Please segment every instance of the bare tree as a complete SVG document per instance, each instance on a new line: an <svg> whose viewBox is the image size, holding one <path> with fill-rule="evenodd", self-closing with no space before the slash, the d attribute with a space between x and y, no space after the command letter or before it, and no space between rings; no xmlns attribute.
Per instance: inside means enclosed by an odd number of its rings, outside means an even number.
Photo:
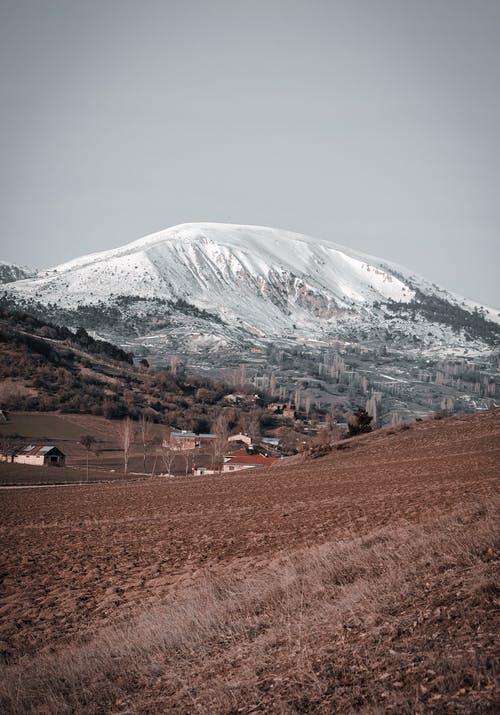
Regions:
<svg viewBox="0 0 500 715"><path fill-rule="evenodd" d="M213 466L218 468L220 474L222 470L222 464L228 443L229 431L228 426L229 420L229 416L226 412L221 412L216 419L212 427L212 431L217 435L213 443L214 452L213 457L214 462Z"/></svg>
<svg viewBox="0 0 500 715"><path fill-rule="evenodd" d="M391 414L391 426L394 427L402 423L402 419L401 415L395 412Z"/></svg>
<svg viewBox="0 0 500 715"><path fill-rule="evenodd" d="M287 456L292 455L297 453L298 449L298 436L292 429L288 428L283 428L280 431L280 443L282 454Z"/></svg>
<svg viewBox="0 0 500 715"><path fill-rule="evenodd" d="M187 477L190 471L193 464L194 454L194 450L190 449L186 449L181 452L181 455L184 461L185 469L185 476Z"/></svg>
<svg viewBox="0 0 500 715"><path fill-rule="evenodd" d="M334 404L328 407L328 411L325 417L325 424L327 430L332 431L336 423L336 413Z"/></svg>
<svg viewBox="0 0 500 715"><path fill-rule="evenodd" d="M246 432L251 439L253 444L259 444L261 436L260 421L259 414L253 414L252 418L249 421L247 427Z"/></svg>
<svg viewBox="0 0 500 715"><path fill-rule="evenodd" d="M373 396L366 401L365 409L368 414L372 417L373 425L376 425L377 419L377 403L376 398Z"/></svg>
<svg viewBox="0 0 500 715"><path fill-rule="evenodd" d="M165 438L162 442L161 447L161 456L164 468L167 474L170 476L175 455L178 453L172 446L169 439Z"/></svg>
<svg viewBox="0 0 500 715"><path fill-rule="evenodd" d="M123 451L124 465L124 475L127 475L128 471L128 466L130 447L134 437L134 429L132 421L127 417L121 424L119 428L119 440Z"/></svg>
<svg viewBox="0 0 500 715"><path fill-rule="evenodd" d="M238 369L237 376L237 386L240 386L242 388L246 385L248 381L247 374L247 367L245 363L241 363Z"/></svg>
<svg viewBox="0 0 500 715"><path fill-rule="evenodd" d="M152 430L152 424L149 418L144 414L142 414L139 423L139 432L142 444L143 450L143 472L146 473L146 464L147 448L151 438Z"/></svg>
<svg viewBox="0 0 500 715"><path fill-rule="evenodd" d="M275 399L277 388L277 382L275 373L273 372L270 377L269 382L269 392L271 397Z"/></svg>
<svg viewBox="0 0 500 715"><path fill-rule="evenodd" d="M97 440L94 436L88 434L84 435L80 438L80 443L86 450L86 480L89 481L89 454L91 450L94 451L93 448Z"/></svg>
<svg viewBox="0 0 500 715"><path fill-rule="evenodd" d="M301 409L301 405L303 388L302 384L298 384L295 391L294 398L295 408L298 413Z"/></svg>
<svg viewBox="0 0 500 715"><path fill-rule="evenodd" d="M149 444L154 458L151 470L151 477L155 476L156 472L156 467L159 459L163 460L163 437L157 433L152 436Z"/></svg>

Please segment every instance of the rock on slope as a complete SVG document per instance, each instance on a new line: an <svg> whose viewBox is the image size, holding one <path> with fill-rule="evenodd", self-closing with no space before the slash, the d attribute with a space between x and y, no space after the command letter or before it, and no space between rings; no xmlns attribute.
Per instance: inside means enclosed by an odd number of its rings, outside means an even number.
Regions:
<svg viewBox="0 0 500 715"><path fill-rule="evenodd" d="M34 272L24 267L5 261L0 261L0 284L4 284L30 278L34 276Z"/></svg>

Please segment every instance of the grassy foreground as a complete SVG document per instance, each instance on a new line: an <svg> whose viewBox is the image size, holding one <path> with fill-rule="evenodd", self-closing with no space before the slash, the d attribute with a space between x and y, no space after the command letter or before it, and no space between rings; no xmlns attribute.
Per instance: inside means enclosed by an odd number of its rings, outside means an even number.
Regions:
<svg viewBox="0 0 500 715"><path fill-rule="evenodd" d="M498 503L483 500L443 516L436 512L420 524L404 524L293 552L269 562L252 574L233 571L201 572L193 586L166 600L162 607L139 611L134 619L97 631L90 640L60 645L4 666L0 675L0 709L6 713L156 713L160 712L239 713L265 712L280 713L495 713L500 704L495 684L498 651L495 641L498 630Z"/></svg>

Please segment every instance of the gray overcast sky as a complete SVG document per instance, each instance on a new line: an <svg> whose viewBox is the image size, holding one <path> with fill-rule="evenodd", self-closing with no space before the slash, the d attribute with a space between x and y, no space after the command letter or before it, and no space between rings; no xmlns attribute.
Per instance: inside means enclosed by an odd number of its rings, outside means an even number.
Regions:
<svg viewBox="0 0 500 715"><path fill-rule="evenodd" d="M330 239L403 264L450 289L500 308L500 155L500 0L250 0L177 0L0 0L0 258L43 268L83 253L115 247L167 226L188 221L225 221L276 226Z"/></svg>

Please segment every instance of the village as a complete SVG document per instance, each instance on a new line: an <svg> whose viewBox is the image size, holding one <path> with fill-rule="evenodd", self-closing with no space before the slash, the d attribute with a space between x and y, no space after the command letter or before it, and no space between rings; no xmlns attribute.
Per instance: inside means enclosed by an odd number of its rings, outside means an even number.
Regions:
<svg viewBox="0 0 500 715"><path fill-rule="evenodd" d="M263 439L259 445L254 445L248 435L240 434L228 437L228 453L222 455L223 462L218 465L217 461L219 436L214 434L197 434L185 431L173 431L162 440L160 449L155 452L156 461L173 468L174 458L177 454L183 458L174 461L183 463L185 472L199 476L272 465L282 457L268 455L269 451L278 452L279 440L272 438ZM40 444L30 444L17 448L3 449L0 453L0 462L14 464L23 464L41 467L61 467L66 465L66 454L54 445ZM160 476L173 476L173 472L163 473L159 471ZM86 443L83 437L82 446Z"/></svg>
<svg viewBox="0 0 500 715"><path fill-rule="evenodd" d="M23 480L44 482L100 480L144 476L159 477L206 476L229 473L271 466L303 449L305 445L316 439L333 441L338 439L347 425L341 422L328 425L316 422L290 440L290 428L279 428L263 434L254 423L247 432L228 429L228 417L222 413L216 421L214 432L199 432L156 424L144 417L136 421L127 418L121 421L113 421L89 415L73 415L0 411L0 483L23 483ZM288 422L293 414L293 405L286 404L277 408Z"/></svg>

